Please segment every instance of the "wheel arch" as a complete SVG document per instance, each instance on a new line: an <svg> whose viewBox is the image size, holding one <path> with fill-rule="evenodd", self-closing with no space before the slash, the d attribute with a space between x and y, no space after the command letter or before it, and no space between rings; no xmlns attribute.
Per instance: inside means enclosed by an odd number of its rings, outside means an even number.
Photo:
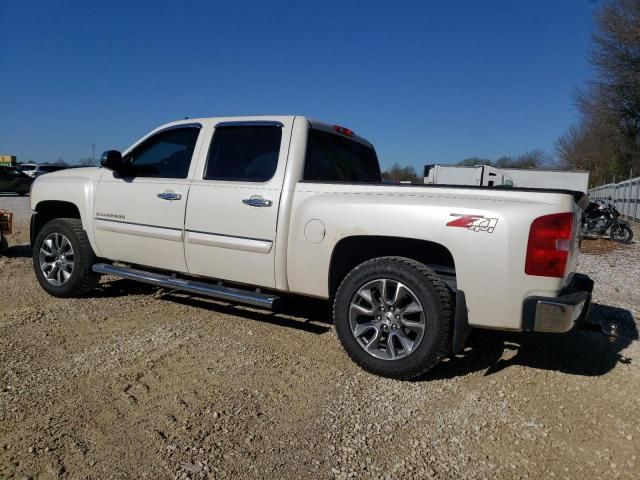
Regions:
<svg viewBox="0 0 640 480"><path fill-rule="evenodd" d="M39 202L35 207L31 218L30 235L30 243L33 244L41 228L48 222L57 218L74 218L82 220L79 207L72 202L59 200L45 200Z"/></svg>
<svg viewBox="0 0 640 480"><path fill-rule="evenodd" d="M389 256L397 256L409 258L429 266L452 291L454 298L454 309L452 323L452 333L450 345L450 353L457 353L463 349L471 330L468 321L468 312L465 293L457 288L455 263L453 255L450 250L440 243L430 241L399 237L377 236L350 236L342 239L335 245L331 257L328 284L330 297L334 295L343 279L353 268L370 259Z"/></svg>
<svg viewBox="0 0 640 480"><path fill-rule="evenodd" d="M353 268L370 259L387 256L400 256L412 259L431 267L438 266L434 270L439 273L447 285L455 291L455 264L453 256L449 249L441 244L431 241L401 237L357 235L345 237L335 244L331 256L329 271L328 286L329 296L333 295L344 278Z"/></svg>

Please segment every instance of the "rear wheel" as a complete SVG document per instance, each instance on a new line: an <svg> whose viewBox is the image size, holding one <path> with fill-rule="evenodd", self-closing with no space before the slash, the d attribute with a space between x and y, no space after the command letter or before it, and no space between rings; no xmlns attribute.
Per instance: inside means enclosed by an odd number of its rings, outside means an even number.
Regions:
<svg viewBox="0 0 640 480"><path fill-rule="evenodd" d="M79 296L85 293L95 286L98 276L90 270L95 260L95 256L84 231L80 219L67 218L53 220L45 224L38 234L33 246L33 263L36 276L43 289L53 296L62 297L70 297Z"/></svg>
<svg viewBox="0 0 640 480"><path fill-rule="evenodd" d="M430 268L416 261L402 257L382 257L365 262L351 271L343 281L336 294L334 305L334 319L338 336L347 353L356 363L369 372L389 378L408 379L421 375L432 368L447 354L450 338L452 310L452 295L448 288Z"/></svg>
<svg viewBox="0 0 640 480"><path fill-rule="evenodd" d="M629 225L625 224L619 224L616 226L612 227L611 232L611 238L617 242L626 244L630 244L633 238L633 231Z"/></svg>

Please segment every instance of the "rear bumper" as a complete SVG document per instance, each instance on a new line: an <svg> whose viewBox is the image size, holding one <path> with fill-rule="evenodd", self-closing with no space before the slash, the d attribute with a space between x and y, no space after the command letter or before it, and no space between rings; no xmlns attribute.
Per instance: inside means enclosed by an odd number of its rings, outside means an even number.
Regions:
<svg viewBox="0 0 640 480"><path fill-rule="evenodd" d="M528 331L559 333L567 332L577 324L582 322L588 316L594 282L586 275L575 273L570 282L560 293L557 297L545 297L537 296L527 297L523 303L523 330Z"/></svg>

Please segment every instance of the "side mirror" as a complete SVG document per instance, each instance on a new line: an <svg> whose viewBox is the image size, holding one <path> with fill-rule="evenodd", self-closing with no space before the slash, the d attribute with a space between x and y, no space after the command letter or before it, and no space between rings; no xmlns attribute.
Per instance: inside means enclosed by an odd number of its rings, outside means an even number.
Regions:
<svg viewBox="0 0 640 480"><path fill-rule="evenodd" d="M123 158L121 152L114 150L108 150L103 153L100 162L101 166L108 169L112 170L116 172L123 170L124 166Z"/></svg>

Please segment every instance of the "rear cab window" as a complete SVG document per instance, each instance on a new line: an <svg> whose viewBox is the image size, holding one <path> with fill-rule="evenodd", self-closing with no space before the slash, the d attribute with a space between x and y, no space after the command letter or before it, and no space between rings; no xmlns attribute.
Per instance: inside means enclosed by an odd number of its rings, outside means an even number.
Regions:
<svg viewBox="0 0 640 480"><path fill-rule="evenodd" d="M306 153L303 180L310 182L341 182L364 183L381 183L381 174L378 160L375 150L370 146L344 135L311 127L308 132L307 148Z"/></svg>

